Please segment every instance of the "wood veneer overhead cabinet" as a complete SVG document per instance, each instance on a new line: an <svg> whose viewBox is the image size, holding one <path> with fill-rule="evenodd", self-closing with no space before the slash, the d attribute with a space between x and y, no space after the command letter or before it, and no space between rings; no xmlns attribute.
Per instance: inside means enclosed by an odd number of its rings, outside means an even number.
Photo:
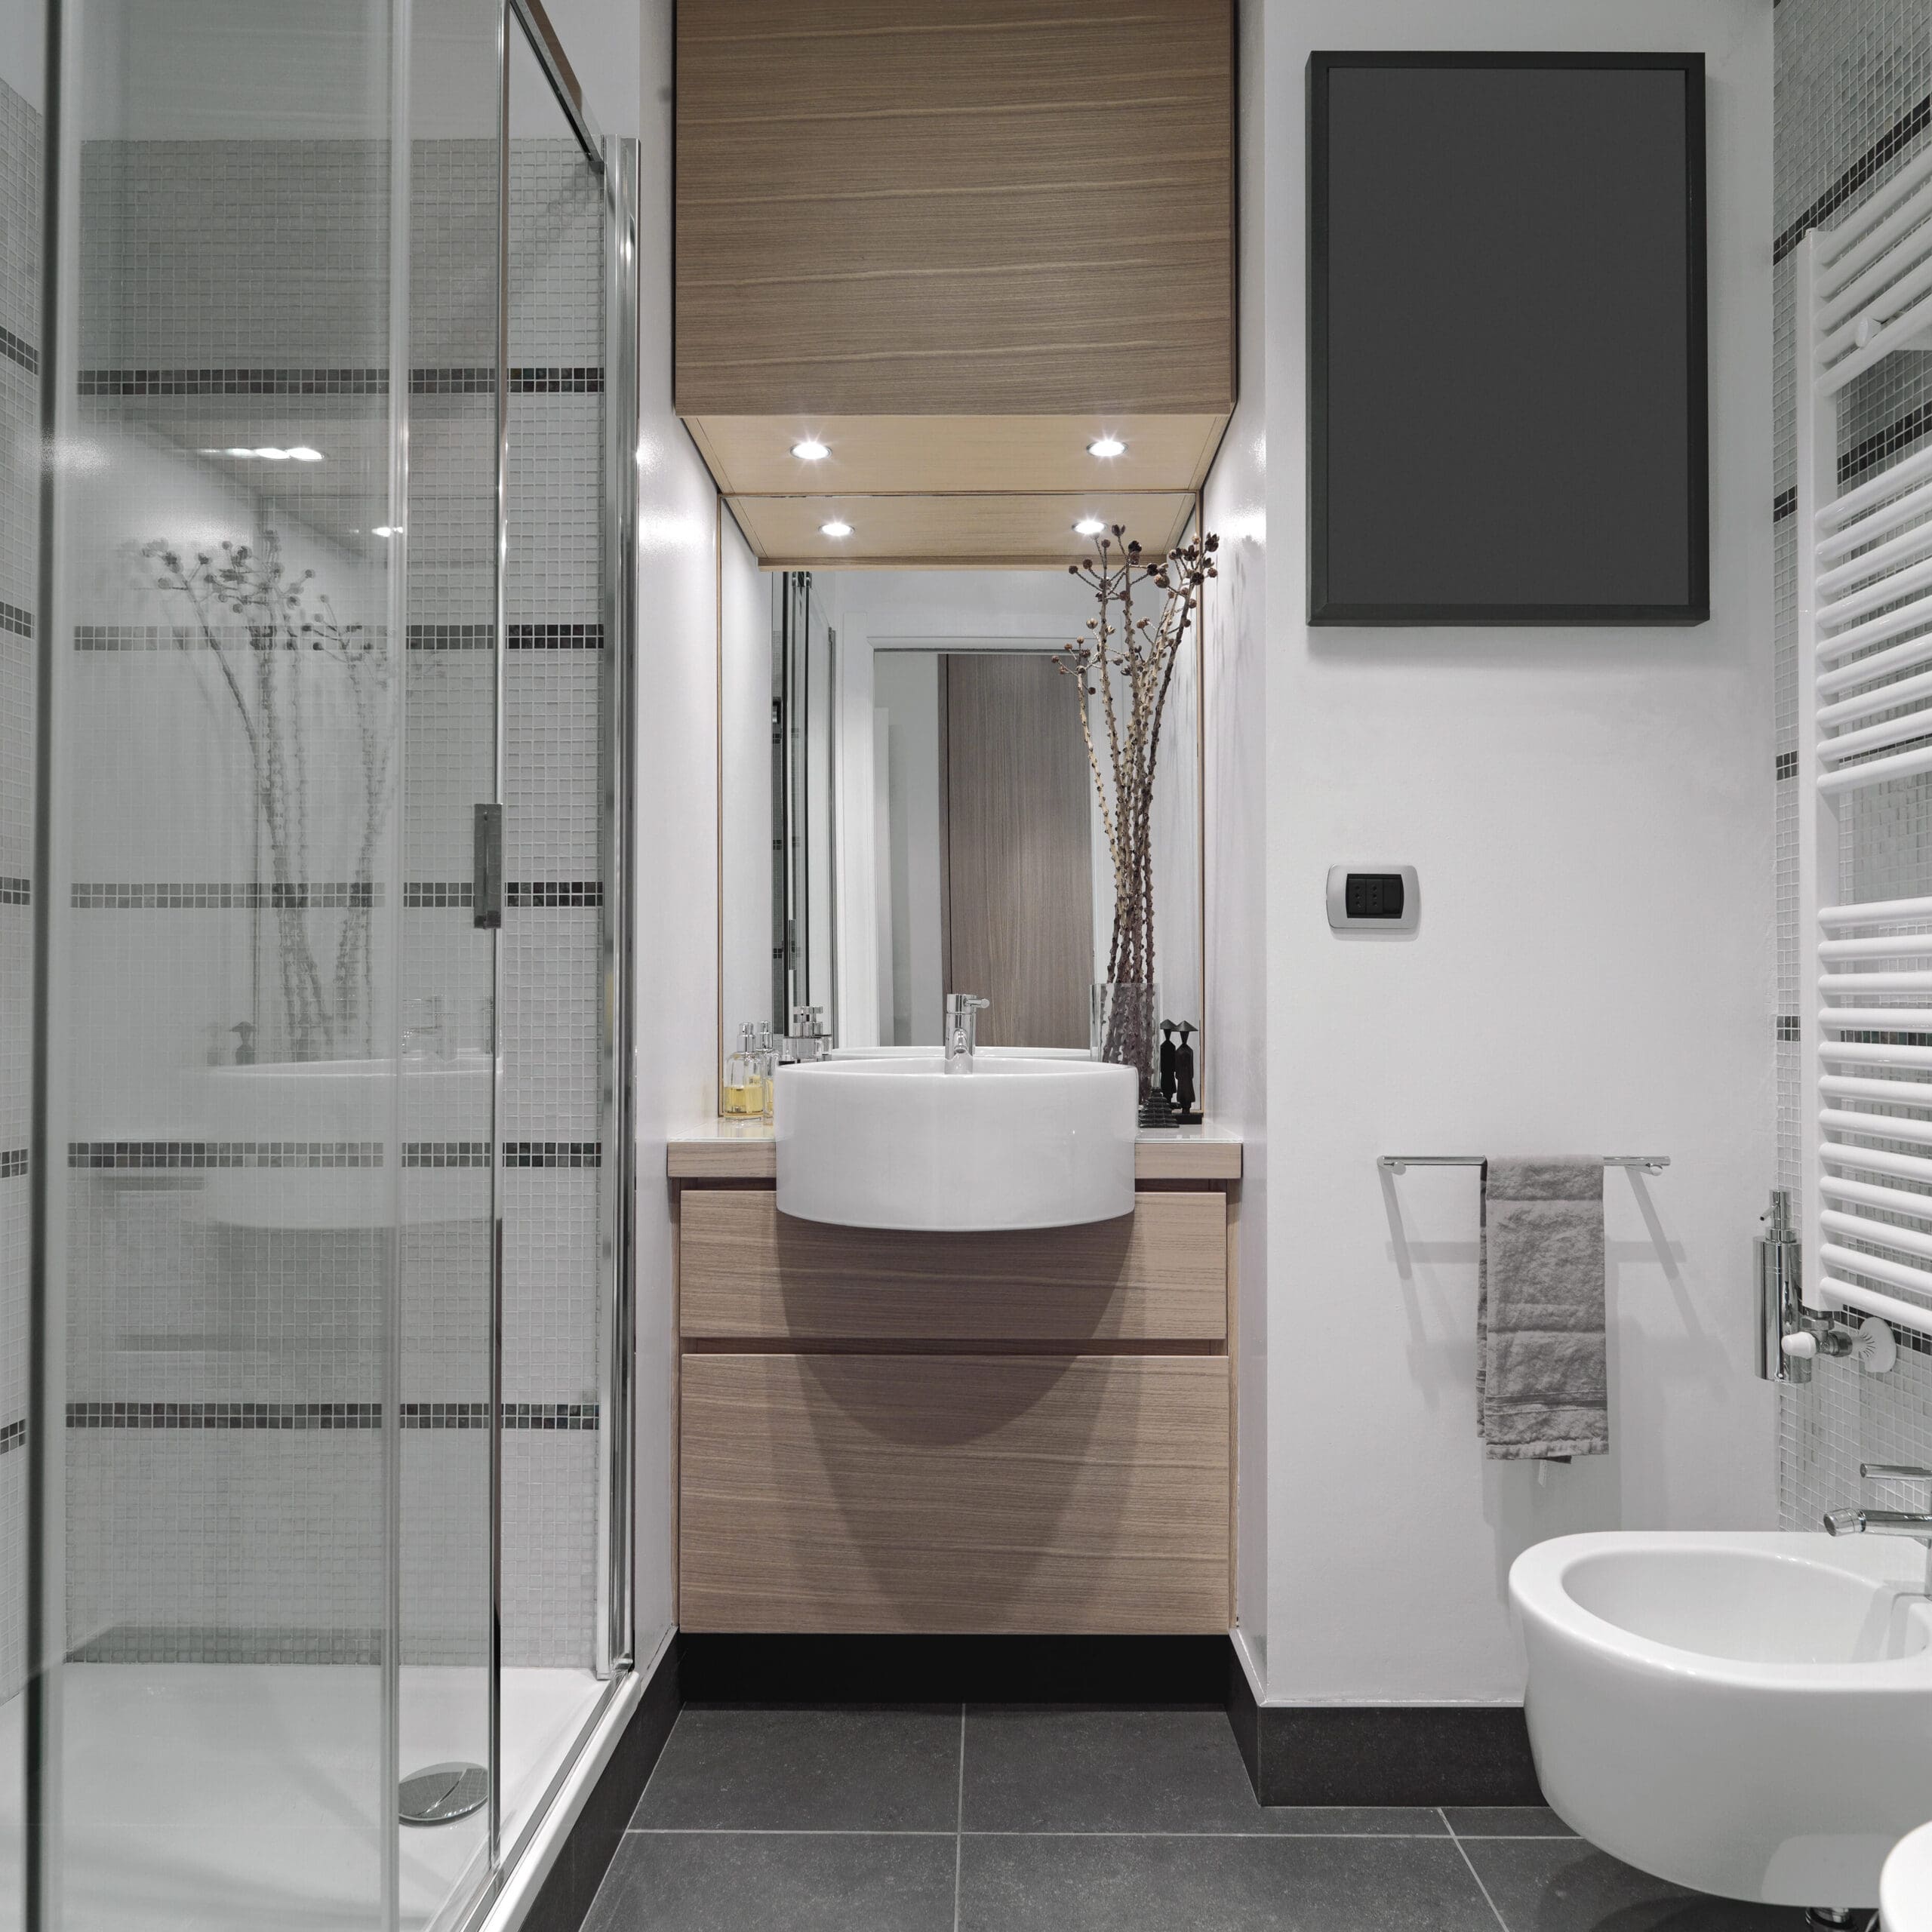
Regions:
<svg viewBox="0 0 1932 1932"><path fill-rule="evenodd" d="M1006 418L983 488L1034 489L1040 438L1013 426L1029 418L1065 418L1078 448L1103 433L1168 453L1133 479L1139 488L1195 488L1235 398L1232 0L683 0L677 16L675 398L728 492L814 488L809 465L785 470L790 444L810 432L847 459L835 488L943 492L955 488L949 436L918 433L932 417Z"/></svg>

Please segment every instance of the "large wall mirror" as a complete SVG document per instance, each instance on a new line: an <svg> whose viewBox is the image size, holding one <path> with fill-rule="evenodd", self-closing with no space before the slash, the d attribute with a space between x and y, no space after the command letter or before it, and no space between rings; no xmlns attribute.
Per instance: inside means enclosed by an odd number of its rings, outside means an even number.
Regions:
<svg viewBox="0 0 1932 1932"><path fill-rule="evenodd" d="M871 571L770 572L771 626L721 629L721 1065L746 1023L783 1032L794 1008L822 1008L837 1053L939 1049L945 994L970 992L991 1001L979 1023L981 1046L1084 1053L1089 1048L1092 986L1104 973L1115 887L1082 724L1080 686L1060 666L1097 607L1092 590L1064 571ZM1152 836L1158 983L1164 1017L1203 1026L1201 641L1195 632L1177 657L1160 738Z"/></svg>

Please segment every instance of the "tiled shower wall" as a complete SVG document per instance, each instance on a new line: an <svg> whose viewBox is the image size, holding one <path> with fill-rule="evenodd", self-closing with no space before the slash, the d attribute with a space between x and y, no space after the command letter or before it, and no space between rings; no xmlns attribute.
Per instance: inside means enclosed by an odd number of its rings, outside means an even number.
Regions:
<svg viewBox="0 0 1932 1932"><path fill-rule="evenodd" d="M371 534L337 528L380 486L387 413L380 285L386 190L380 149L342 142L90 143L82 158L82 417L117 458L115 541L76 587L69 755L100 775L78 791L72 888L76 1132L69 1157L66 1578L73 1653L99 1660L349 1661L374 1658L381 1609L380 1396L388 1260L380 1234L350 1228L237 1226L213 1204L231 1171L400 1164L405 1203L440 1189L471 1188L460 1211L405 1228L401 1257L404 1638L412 1663L479 1661L485 1639L489 1146L469 1124L413 1123L406 1081L404 1145L336 1131L300 1146L207 1142L180 1098L254 1011L262 1061L296 1057L251 980L272 961L275 921L250 849L246 772L220 768L206 650L182 651L137 555L140 537L271 518L296 563L333 566L346 616L371 617L351 540ZM488 142L418 143L412 161L411 441L405 785L399 877L359 869L331 829L360 782L352 721L310 693L303 785L318 823L301 913L325 955L358 917L372 927L374 983L330 1058L384 1051L395 1017L382 964L399 924L402 1020L432 992L460 1053L485 1044L494 1028L505 1054L497 1128L505 1223L505 1661L585 1666L592 1660L600 1335L598 960L604 896L597 821L601 666L601 199L574 144L522 140L513 149L511 505L506 672L507 875L500 1011L470 906L470 808L491 794L493 755L496 152ZM35 117L0 88L0 1580L20 1579L32 621L31 340L37 297L25 251L38 232ZM278 501L250 504L247 468L205 461L211 445L294 440L278 423L321 424L328 463L275 476ZM0 1695L20 1678L19 1602L0 1595ZM371 623L379 688L395 641Z"/></svg>
<svg viewBox="0 0 1932 1932"><path fill-rule="evenodd" d="M35 573L37 533L35 439L38 399L38 368L40 115L17 94L0 82L0 1701L14 1694L23 1681L26 1494L27 1149L31 977Z"/></svg>
<svg viewBox="0 0 1932 1932"><path fill-rule="evenodd" d="M1774 1023L1777 1059L1779 1185L1797 1192L1804 1072L1796 1037L1799 1001L1810 995L1798 924L1795 448L1793 248L1809 226L1833 224L1932 139L1932 6L1925 0L1779 0L1776 14L1775 500L1766 511L1774 518L1777 619L1778 1014ZM1850 1360L1815 1361L1812 1382L1781 1395L1780 1490L1783 1518L1789 1527L1815 1528L1822 1511L1857 1499L1860 1459L1932 1465L1932 1352L1903 1334L1897 1367L1887 1375L1866 1376ZM1853 897L1869 900L1932 894L1932 780L1900 780L1858 795L1845 831ZM1891 356L1844 397L1838 459L1846 484L1916 449L1932 431L1932 355L1909 352Z"/></svg>

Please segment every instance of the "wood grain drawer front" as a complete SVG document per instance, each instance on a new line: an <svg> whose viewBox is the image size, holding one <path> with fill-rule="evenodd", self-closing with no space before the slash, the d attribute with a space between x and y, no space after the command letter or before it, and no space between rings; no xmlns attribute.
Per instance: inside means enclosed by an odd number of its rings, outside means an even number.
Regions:
<svg viewBox="0 0 1932 1932"><path fill-rule="evenodd" d="M1083 1346L1091 1342L1220 1343L1226 1331L1226 1204L1220 1192L1140 1193L1132 1218L1066 1229L974 1235L905 1233L835 1227L779 1214L771 1191L688 1189L681 1197L681 1331L686 1338L724 1340L978 1341Z"/></svg>
<svg viewBox="0 0 1932 1932"><path fill-rule="evenodd" d="M684 1358L681 1455L681 1625L691 1631L1180 1633L1225 1631L1229 1593L1229 1394L1226 1361L1214 1357L851 1356L694 1354Z"/></svg>

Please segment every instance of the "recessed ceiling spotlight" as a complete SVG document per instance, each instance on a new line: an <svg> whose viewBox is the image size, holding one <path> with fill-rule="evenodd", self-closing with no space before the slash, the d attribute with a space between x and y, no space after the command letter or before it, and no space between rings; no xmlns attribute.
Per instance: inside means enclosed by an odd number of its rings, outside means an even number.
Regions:
<svg viewBox="0 0 1932 1932"><path fill-rule="evenodd" d="M852 525L840 518L834 518L820 525L821 533L826 537L836 539L846 537L852 534Z"/></svg>
<svg viewBox="0 0 1932 1932"><path fill-rule="evenodd" d="M1088 445L1088 454L1097 458L1114 458L1125 453L1126 445L1121 440L1110 435L1103 435Z"/></svg>
<svg viewBox="0 0 1932 1932"><path fill-rule="evenodd" d="M371 534L379 537L389 538L401 534L400 526L374 526Z"/></svg>
<svg viewBox="0 0 1932 1932"><path fill-rule="evenodd" d="M1075 534L1088 537L1098 537L1104 534L1106 526L1101 519L1089 516L1079 520L1072 526Z"/></svg>
<svg viewBox="0 0 1932 1932"><path fill-rule="evenodd" d="M261 445L253 451L254 455L260 459L278 461L289 460L291 452L279 448Z"/></svg>
<svg viewBox="0 0 1932 1932"><path fill-rule="evenodd" d="M790 452L795 457L804 461L815 462L824 460L829 454L828 446L816 438L808 438L792 445Z"/></svg>
<svg viewBox="0 0 1932 1932"><path fill-rule="evenodd" d="M253 448L237 446L227 448L224 454L232 458L253 458L256 453Z"/></svg>
<svg viewBox="0 0 1932 1932"><path fill-rule="evenodd" d="M319 462L324 460L322 453L309 445L291 446L285 453L289 458L304 463Z"/></svg>

